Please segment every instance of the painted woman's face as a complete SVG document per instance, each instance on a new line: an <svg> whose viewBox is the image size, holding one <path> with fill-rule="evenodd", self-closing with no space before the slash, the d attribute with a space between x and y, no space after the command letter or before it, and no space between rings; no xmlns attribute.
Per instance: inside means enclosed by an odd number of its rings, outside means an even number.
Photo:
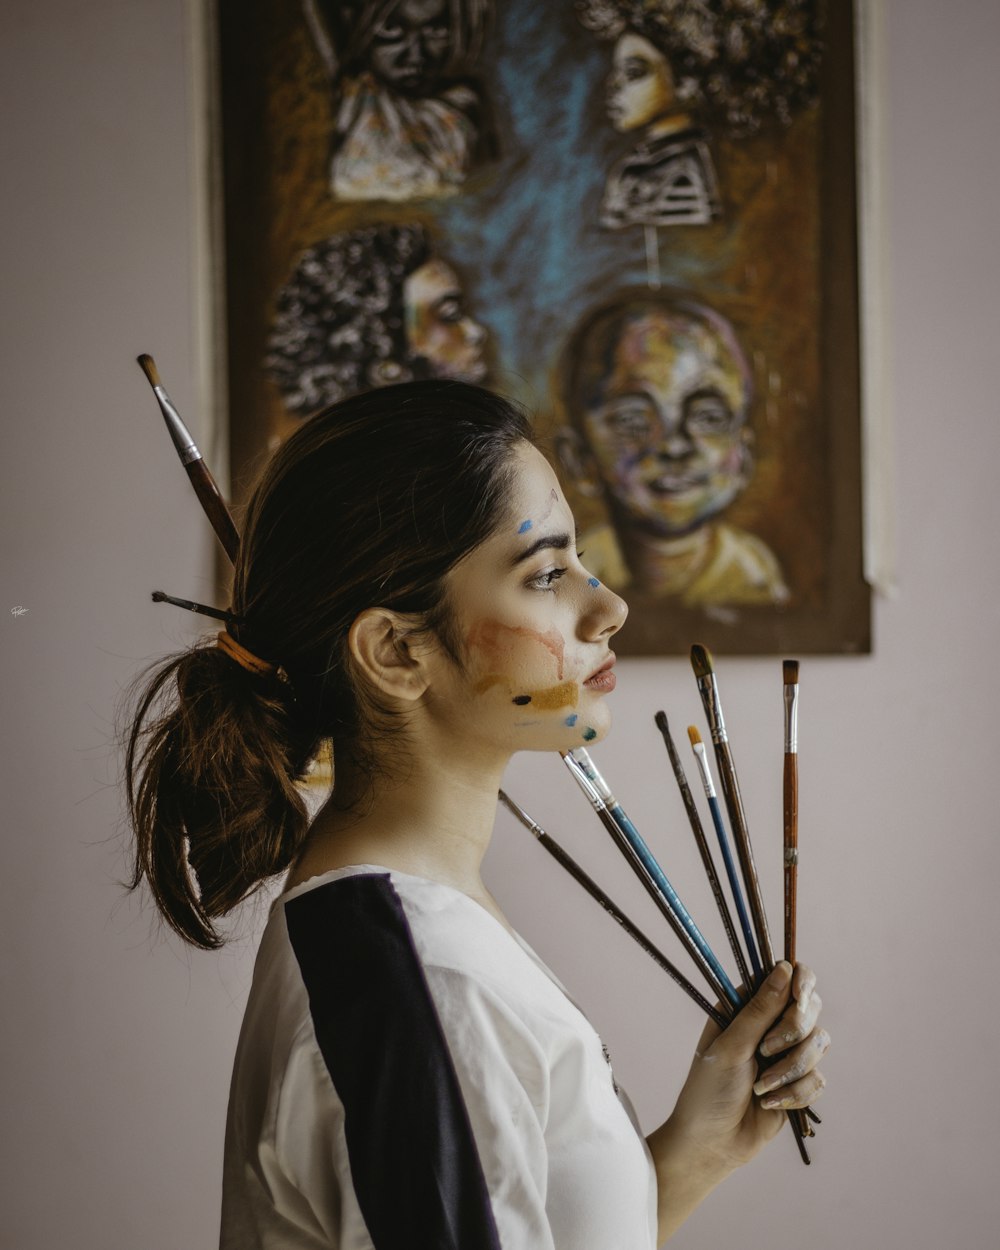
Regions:
<svg viewBox="0 0 1000 1250"><path fill-rule="evenodd" d="M388 87L401 95L419 97L430 94L444 71L451 49L448 0L401 0L375 30L370 53L371 69L375 76Z"/></svg>
<svg viewBox="0 0 1000 1250"><path fill-rule="evenodd" d="M690 532L723 510L746 484L750 463L745 416L747 380L731 348L712 327L680 313L654 309L633 315L618 325L611 350L602 354L611 368L591 389L591 402L579 417L584 438L606 490L618 513L639 529L655 535L677 535Z"/></svg>
<svg viewBox="0 0 1000 1250"><path fill-rule="evenodd" d="M606 84L608 118L618 132L627 132L647 125L670 112L676 105L674 82L669 64L663 54L646 39L638 34L627 32L618 39L613 52L612 69Z"/></svg>
<svg viewBox="0 0 1000 1250"><path fill-rule="evenodd" d="M526 443L515 452L515 474L507 523L451 571L445 583L462 665L442 663L439 679L430 689L431 710L449 718L470 752L480 746L505 750L568 750L603 737L611 723L605 697L615 687L610 641L628 614L623 601L589 574L577 556L574 520L551 467L538 451Z"/></svg>
<svg viewBox="0 0 1000 1250"><path fill-rule="evenodd" d="M422 358L428 363L431 377L478 382L485 377L488 367L484 354L487 331L466 313L457 274L445 263L435 257L418 268L405 280L403 292L406 315L406 332L407 344L411 354Z"/></svg>

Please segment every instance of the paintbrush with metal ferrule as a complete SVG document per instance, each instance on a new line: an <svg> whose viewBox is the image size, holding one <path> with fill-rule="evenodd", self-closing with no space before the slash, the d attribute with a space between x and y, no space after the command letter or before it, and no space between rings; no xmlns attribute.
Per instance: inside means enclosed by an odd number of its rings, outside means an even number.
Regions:
<svg viewBox="0 0 1000 1250"><path fill-rule="evenodd" d="M684 906L657 861L583 748L561 753L564 761L618 847L714 991L735 1010L742 1006L743 1000Z"/></svg>
<svg viewBox="0 0 1000 1250"><path fill-rule="evenodd" d="M762 971L757 953L751 924L718 801L704 745L697 729L689 725L687 732L694 753L722 855L730 887L753 972L754 983L760 979ZM744 966L744 975L748 986L752 982Z"/></svg>
<svg viewBox="0 0 1000 1250"><path fill-rule="evenodd" d="M783 665L784 728L783 799L784 863L784 958L794 966L796 953L797 870L798 862L798 822L797 715L799 663L794 660L784 660Z"/></svg>
<svg viewBox="0 0 1000 1250"><path fill-rule="evenodd" d="M663 711L658 711L653 718L664 741L685 809L720 916L743 983L746 987L752 983L746 961L718 875L705 833L682 764L671 735L667 718Z"/></svg>
<svg viewBox="0 0 1000 1250"><path fill-rule="evenodd" d="M629 918L571 856L529 815L501 789L499 795L500 800L520 822L553 857L601 906L707 1015L721 1028L725 1028L731 1017L722 1014L676 967Z"/></svg>
<svg viewBox="0 0 1000 1250"><path fill-rule="evenodd" d="M136 358L153 390L176 450L202 506L231 562L235 564L239 541L239 535L225 502L197 446L161 383L154 360L149 354L143 354Z"/></svg>
<svg viewBox="0 0 1000 1250"><path fill-rule="evenodd" d="M773 968L775 960L745 813L734 763L724 720L719 692L710 654L705 647L697 644L691 647L691 661L710 729L724 797L735 842L745 889L753 921L761 963L765 974Z"/></svg>

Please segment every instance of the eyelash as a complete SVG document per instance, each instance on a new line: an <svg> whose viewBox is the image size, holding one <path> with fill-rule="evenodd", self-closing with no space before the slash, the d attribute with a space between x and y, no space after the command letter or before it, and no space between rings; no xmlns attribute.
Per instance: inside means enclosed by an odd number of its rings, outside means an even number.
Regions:
<svg viewBox="0 0 1000 1250"><path fill-rule="evenodd" d="M537 576L528 582L528 587L532 589L548 590L567 573L568 569L564 567L556 567ZM585 552L577 551L577 558L581 560Z"/></svg>

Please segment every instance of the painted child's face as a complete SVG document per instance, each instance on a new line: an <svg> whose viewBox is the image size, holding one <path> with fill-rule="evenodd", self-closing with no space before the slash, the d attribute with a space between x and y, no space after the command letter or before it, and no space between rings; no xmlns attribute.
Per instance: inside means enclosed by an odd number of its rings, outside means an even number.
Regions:
<svg viewBox="0 0 1000 1250"><path fill-rule="evenodd" d="M607 113L613 127L620 132L627 132L647 125L670 112L676 103L674 84L669 64L663 54L646 39L638 34L627 32L618 39L613 52L612 68L607 81L606 92Z"/></svg>
<svg viewBox="0 0 1000 1250"><path fill-rule="evenodd" d="M618 511L639 529L665 536L690 532L727 507L746 483L749 466L748 435L745 427L746 379L731 349L710 326L682 315L652 310L625 321L608 355L610 369L594 389L592 403L580 414L584 436L607 492Z"/></svg>
<svg viewBox="0 0 1000 1250"><path fill-rule="evenodd" d="M628 614L625 603L588 573L576 553L574 520L551 467L538 451L525 443L515 454L516 469L508 522L452 570L447 579L447 593L463 663L445 672L442 708L457 708L463 739L509 750L568 750L603 737L611 723L605 697L614 687L610 641Z"/></svg>
<svg viewBox="0 0 1000 1250"><path fill-rule="evenodd" d="M448 59L451 45L448 0L400 0L375 30L370 56L371 68L376 77L392 90L402 95L418 97L430 93L440 78Z"/></svg>
<svg viewBox="0 0 1000 1250"><path fill-rule="evenodd" d="M412 355L422 357L428 362L431 376L474 382L482 381L487 371L484 348L487 335L485 329L465 311L463 294L456 273L444 262L434 257L409 275L404 284L407 345Z"/></svg>

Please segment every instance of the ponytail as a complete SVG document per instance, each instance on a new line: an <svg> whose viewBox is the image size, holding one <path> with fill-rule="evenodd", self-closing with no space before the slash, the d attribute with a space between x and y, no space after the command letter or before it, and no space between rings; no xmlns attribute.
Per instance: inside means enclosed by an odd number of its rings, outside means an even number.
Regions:
<svg viewBox="0 0 1000 1250"><path fill-rule="evenodd" d="M213 924L277 873L287 870L302 842L308 823L307 810L294 782L301 780L321 741L294 728L291 688L275 676L248 672L217 646L200 645L141 672L130 688L125 768L128 809L136 840L134 866L129 885L134 890L145 880L163 917L182 938L203 949L218 948L224 941Z"/></svg>

